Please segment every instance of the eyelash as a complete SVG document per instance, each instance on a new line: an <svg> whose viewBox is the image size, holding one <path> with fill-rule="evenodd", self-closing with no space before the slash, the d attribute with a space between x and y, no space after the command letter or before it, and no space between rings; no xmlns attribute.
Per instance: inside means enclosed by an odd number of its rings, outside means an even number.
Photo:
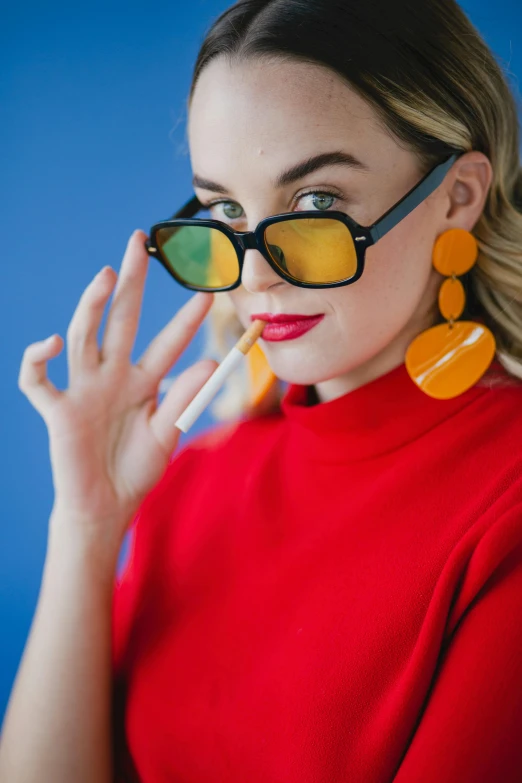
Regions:
<svg viewBox="0 0 522 783"><path fill-rule="evenodd" d="M319 190L313 190L300 194L296 201L299 201L303 198L310 195L322 195L331 196L337 200L335 201L342 200L342 196L339 193L323 189ZM237 203L230 200L223 200L217 200L203 205L206 209L210 209L210 208L219 204L228 204ZM333 206L325 210L313 210L311 211L324 212L331 211L336 208Z"/></svg>

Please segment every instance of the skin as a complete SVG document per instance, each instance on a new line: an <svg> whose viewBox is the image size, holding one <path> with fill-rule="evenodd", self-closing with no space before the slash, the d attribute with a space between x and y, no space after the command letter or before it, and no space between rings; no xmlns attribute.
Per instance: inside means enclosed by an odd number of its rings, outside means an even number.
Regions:
<svg viewBox="0 0 522 783"><path fill-rule="evenodd" d="M315 64L268 59L233 63L219 56L204 69L195 88L189 112L188 134L193 173L227 188L224 194L195 186L197 196L205 205L217 199L229 202L212 207L211 216L235 226L236 230L253 230L263 217L296 210L343 210L362 225L370 225L402 197L424 176L420 160L384 127L374 109L334 72ZM242 326L249 327L251 313L295 313L309 315L324 313L326 317L314 328L297 339L275 342L259 341L274 373L285 382L314 385L319 401L332 400L392 370L404 361L406 351L413 338L436 322L438 290L444 279L432 266L432 249L438 235L451 228L472 229L482 213L492 177L491 163L484 154L474 151L466 153L455 163L440 187L386 236L367 250L365 272L355 284L331 289L302 289L280 278L256 249L246 251L241 287L222 294L230 297ZM280 172L314 155L335 150L351 153L366 166L362 169L335 164L323 168L290 185L278 189L272 184ZM303 195L312 188L338 191L339 198Z"/></svg>

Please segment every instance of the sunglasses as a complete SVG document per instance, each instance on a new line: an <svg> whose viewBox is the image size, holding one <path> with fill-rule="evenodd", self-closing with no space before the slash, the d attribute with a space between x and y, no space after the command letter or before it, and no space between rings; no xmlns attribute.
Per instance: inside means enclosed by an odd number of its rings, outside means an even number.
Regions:
<svg viewBox="0 0 522 783"><path fill-rule="evenodd" d="M315 211L290 212L268 217L259 222L255 230L238 232L219 220L193 217L205 208L195 196L170 218L152 226L145 246L149 254L157 258L177 282L190 290L215 292L232 290L240 286L245 250L257 249L280 277L294 285L305 288L330 288L348 285L357 281L363 273L366 251L408 215L438 187L459 155L455 153L435 167L399 201L369 227L361 226L348 215L338 211L319 212Z"/></svg>

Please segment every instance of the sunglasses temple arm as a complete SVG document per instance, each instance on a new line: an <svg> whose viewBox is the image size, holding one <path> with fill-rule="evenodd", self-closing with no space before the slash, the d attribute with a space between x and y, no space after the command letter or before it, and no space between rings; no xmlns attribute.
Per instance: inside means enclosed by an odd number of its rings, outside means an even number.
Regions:
<svg viewBox="0 0 522 783"><path fill-rule="evenodd" d="M372 225L367 229L375 243L394 227L426 199L442 182L450 169L459 156L458 154L453 154L447 160L440 164L430 172L415 186L395 205Z"/></svg>
<svg viewBox="0 0 522 783"><path fill-rule="evenodd" d="M171 220L179 218L190 218L194 216L197 212L203 208L203 206L195 194L188 202L175 213L167 220Z"/></svg>

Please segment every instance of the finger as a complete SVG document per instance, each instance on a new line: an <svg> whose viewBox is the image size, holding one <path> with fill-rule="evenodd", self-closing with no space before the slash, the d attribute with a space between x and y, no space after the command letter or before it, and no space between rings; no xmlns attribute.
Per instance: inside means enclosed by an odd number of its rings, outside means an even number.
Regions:
<svg viewBox="0 0 522 783"><path fill-rule="evenodd" d="M149 419L149 425L155 437L167 454L171 454L176 446L181 431L174 424L186 408L218 366L218 362L210 359L205 359L196 363L181 373L172 385L162 402Z"/></svg>
<svg viewBox="0 0 522 783"><path fill-rule="evenodd" d="M63 347L63 339L58 335L53 335L46 340L37 342L30 345L25 349L22 359L18 381L18 387L27 397L35 409L43 416L51 404L60 398L62 394L47 377L47 361L60 353Z"/></svg>
<svg viewBox="0 0 522 783"><path fill-rule="evenodd" d="M214 300L214 294L206 292L199 292L184 304L167 325L151 342L145 352L137 363L155 382L159 382L170 369L193 338L204 318L207 314Z"/></svg>
<svg viewBox="0 0 522 783"><path fill-rule="evenodd" d="M133 347L138 327L145 280L147 272L149 256L144 245L147 236L142 230L134 230L128 242L121 266L118 280L113 299L108 316L101 351L102 361L113 359L129 358Z"/></svg>
<svg viewBox="0 0 522 783"><path fill-rule="evenodd" d="M105 307L117 279L116 271L109 267L104 267L92 280L82 294L69 325L67 332L67 355L69 378L69 384L83 373L98 368L100 361L100 353L98 345L97 336Z"/></svg>

